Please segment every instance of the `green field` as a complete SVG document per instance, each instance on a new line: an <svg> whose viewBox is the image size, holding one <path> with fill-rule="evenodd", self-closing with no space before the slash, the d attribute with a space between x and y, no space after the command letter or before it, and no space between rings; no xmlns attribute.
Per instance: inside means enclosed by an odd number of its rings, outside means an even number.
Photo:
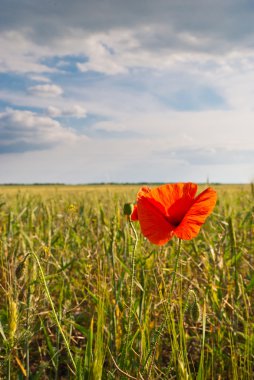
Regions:
<svg viewBox="0 0 254 380"><path fill-rule="evenodd" d="M138 238L122 211L125 202L134 202L139 186L0 186L0 379L91 379L95 380L106 379L196 379L200 380L253 379L254 367L254 188L250 185L227 185L213 186L218 192L218 200L214 211L210 216L195 239L182 242L174 289L171 294L178 240L174 238L163 247L153 245L141 235L138 223L134 223Z"/></svg>

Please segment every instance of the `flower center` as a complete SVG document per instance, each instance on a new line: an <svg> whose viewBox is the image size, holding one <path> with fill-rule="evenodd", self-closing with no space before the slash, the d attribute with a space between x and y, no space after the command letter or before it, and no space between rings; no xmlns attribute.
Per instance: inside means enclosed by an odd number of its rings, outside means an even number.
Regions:
<svg viewBox="0 0 254 380"><path fill-rule="evenodd" d="M174 202L167 211L166 219L167 219L169 223L175 227L179 226L183 219L186 214L192 205L194 201L194 199L188 197L183 197Z"/></svg>

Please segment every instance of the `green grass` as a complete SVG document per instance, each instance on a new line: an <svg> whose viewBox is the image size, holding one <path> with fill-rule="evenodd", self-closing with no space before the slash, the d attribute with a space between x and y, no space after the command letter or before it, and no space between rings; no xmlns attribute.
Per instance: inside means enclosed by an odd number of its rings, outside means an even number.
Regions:
<svg viewBox="0 0 254 380"><path fill-rule="evenodd" d="M134 224L139 239L122 213L124 202L135 201L137 186L111 186L0 187L0 379L93 379L199 379L253 379L254 361L254 186L234 185L217 186L218 200L215 210L194 240L182 242L180 256L173 289L175 261L179 242L176 237L163 247L157 247L146 241L140 233L139 224Z"/></svg>

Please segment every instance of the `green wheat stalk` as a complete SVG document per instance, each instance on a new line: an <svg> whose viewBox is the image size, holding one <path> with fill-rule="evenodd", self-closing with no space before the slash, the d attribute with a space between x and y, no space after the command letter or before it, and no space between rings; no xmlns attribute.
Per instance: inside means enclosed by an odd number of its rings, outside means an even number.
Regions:
<svg viewBox="0 0 254 380"><path fill-rule="evenodd" d="M69 343L65 335L60 323L50 294L45 277L43 270L38 257L35 252L32 252L32 254L36 261L40 271L41 277L45 290L46 294L52 310L55 321L62 336L67 350L73 366L76 372L76 364L73 357L71 352Z"/></svg>

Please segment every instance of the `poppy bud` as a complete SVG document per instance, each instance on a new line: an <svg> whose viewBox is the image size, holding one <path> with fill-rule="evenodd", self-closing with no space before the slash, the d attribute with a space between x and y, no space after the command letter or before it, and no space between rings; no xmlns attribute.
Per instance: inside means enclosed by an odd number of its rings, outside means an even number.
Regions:
<svg viewBox="0 0 254 380"><path fill-rule="evenodd" d="M202 316L202 314L200 306L196 295L194 291L193 290L189 290L186 303L184 312L189 320L191 320L196 323L199 322Z"/></svg>
<svg viewBox="0 0 254 380"><path fill-rule="evenodd" d="M200 321L201 317L201 310L199 304L196 299L196 301L193 304L190 311L191 311L191 315L194 322L196 323Z"/></svg>
<svg viewBox="0 0 254 380"><path fill-rule="evenodd" d="M132 214L133 210L134 207L132 203L125 203L124 206L123 210L124 214L124 215L129 216Z"/></svg>

